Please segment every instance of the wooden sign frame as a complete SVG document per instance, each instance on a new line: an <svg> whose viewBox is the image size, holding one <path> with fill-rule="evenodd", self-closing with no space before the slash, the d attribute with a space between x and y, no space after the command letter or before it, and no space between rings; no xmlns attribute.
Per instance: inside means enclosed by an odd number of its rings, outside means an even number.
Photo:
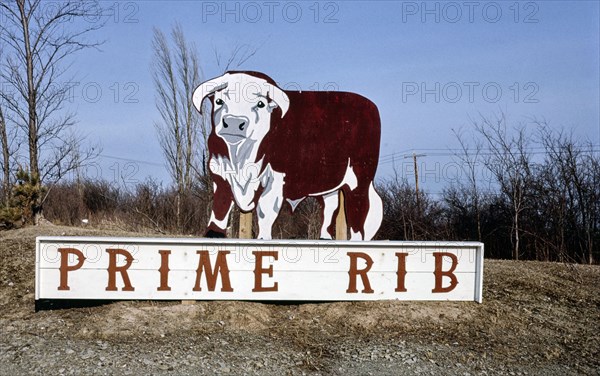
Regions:
<svg viewBox="0 0 600 376"><path fill-rule="evenodd" d="M36 299L161 300L351 301L366 300L457 300L482 302L483 264L483 244L474 242L411 242L381 241L363 242L341 241L240 240L226 239L73 237L37 237L36 242Z"/></svg>

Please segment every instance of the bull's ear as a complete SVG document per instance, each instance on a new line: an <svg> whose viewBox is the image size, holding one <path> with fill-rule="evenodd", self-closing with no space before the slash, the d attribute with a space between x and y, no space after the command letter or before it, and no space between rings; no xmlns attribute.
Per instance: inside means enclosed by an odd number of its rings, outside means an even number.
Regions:
<svg viewBox="0 0 600 376"><path fill-rule="evenodd" d="M210 95L215 93L216 91L221 90L227 87L229 79L229 72L223 75L204 82L197 87L194 92L192 97L192 101L196 109L202 114L202 103L205 98Z"/></svg>
<svg viewBox="0 0 600 376"><path fill-rule="evenodd" d="M282 119L287 112L289 108L289 98L283 90L276 86L269 84L269 95L273 102L269 104L270 106L274 103L276 106L281 108L282 114Z"/></svg>

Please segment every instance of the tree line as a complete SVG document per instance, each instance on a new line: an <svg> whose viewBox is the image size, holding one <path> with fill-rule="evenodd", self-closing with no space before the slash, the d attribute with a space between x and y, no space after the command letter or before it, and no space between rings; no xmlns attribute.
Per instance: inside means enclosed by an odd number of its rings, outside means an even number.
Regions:
<svg viewBox="0 0 600 376"><path fill-rule="evenodd" d="M524 124L510 125L504 113L494 117L483 117L473 122L471 130L455 133L460 148L453 152L455 161L463 168L437 199L425 192L420 192L419 199L412 184L396 177L382 182L379 187L384 197L384 220L379 236L388 239L424 240L438 239L483 241L487 256L495 258L588 263L597 263L600 256L600 147L588 141L577 140L572 134L554 130L544 121L533 120Z"/></svg>
<svg viewBox="0 0 600 376"><path fill-rule="evenodd" d="M577 141L569 134L552 130L544 123L534 122L534 127L520 126L509 128L503 115L493 122L483 118L468 132L456 136L463 148L454 151L456 161L463 169L439 195L433 195L424 190L417 192L413 181L399 175L378 181L377 188L384 200L384 217L377 239L394 240L483 241L488 258L589 263L597 263L600 255L600 158L597 145ZM207 175L200 179L194 179L183 192L175 185L164 185L153 180L144 181L128 189L102 180L67 181L52 186L45 208L46 215L53 222L79 226L83 217L98 226L117 226L123 230L144 231L202 236L210 214L212 194ZM294 213L284 207L274 226L274 237L318 239L321 220L321 209L317 200L309 198L300 204ZM235 237L238 232L238 212L233 211L229 236ZM467 144L466 136L472 137L473 144Z"/></svg>
<svg viewBox="0 0 600 376"><path fill-rule="evenodd" d="M379 182L378 189L384 199L384 220L378 237L382 239L405 240L478 240L487 244L490 257L594 263L598 259L600 216L600 146L584 140L577 140L571 134L554 131L545 121L531 120L524 124L509 124L505 113L494 117L482 117L473 121L471 129L453 132L460 148L452 154L462 170L438 199L433 199L425 192L411 187L407 181L397 177ZM174 25L169 39L159 30L154 30L154 63L153 70L160 121L155 124L172 179L175 183L175 219L180 225L186 221L180 217L182 199L198 189L191 186L201 183L200 190L210 196L212 185L207 170L206 143L211 120L196 113L188 95L202 77L197 50L187 42L180 26ZM317 237L321 211L314 200L306 200L296 220L286 211L274 227L281 237ZM223 71L242 65L257 52L245 46L236 46L226 60L215 50L216 61ZM193 234L202 235L203 229L192 229ZM491 178L482 182L482 176ZM209 203L210 197L202 201Z"/></svg>

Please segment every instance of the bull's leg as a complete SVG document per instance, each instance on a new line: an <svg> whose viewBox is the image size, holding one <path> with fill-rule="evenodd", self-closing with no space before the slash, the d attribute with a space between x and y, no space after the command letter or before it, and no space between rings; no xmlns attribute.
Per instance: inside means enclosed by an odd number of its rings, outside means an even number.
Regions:
<svg viewBox="0 0 600 376"><path fill-rule="evenodd" d="M320 197L322 204L323 211L322 218L323 220L321 228L320 237L322 239L333 239L333 230L335 226L335 217L338 211L339 202L338 197L338 190Z"/></svg>
<svg viewBox="0 0 600 376"><path fill-rule="evenodd" d="M214 193L213 198L213 204L210 218L205 236L211 238L222 238L226 237L226 232L228 223L229 215L233 206L233 199L230 187L221 177L214 175L213 178L213 189Z"/></svg>
<svg viewBox="0 0 600 376"><path fill-rule="evenodd" d="M257 210L259 232L258 235L258 239L263 239L268 240L272 239L272 228L282 206L283 200L283 196L284 174L274 173L273 174L266 183L264 191L258 201Z"/></svg>
<svg viewBox="0 0 600 376"><path fill-rule="evenodd" d="M372 182L366 184L360 184L353 190L345 190L346 200L346 211L347 221L350 228L351 236L351 240L371 240L375 235L381 224L383 213L383 207L381 198L374 189Z"/></svg>
<svg viewBox="0 0 600 376"><path fill-rule="evenodd" d="M369 207L366 219L364 225L364 240L371 240L375 236L381 225L383 217L383 202L381 198L375 189L372 182L371 182L369 186L368 196L369 202Z"/></svg>

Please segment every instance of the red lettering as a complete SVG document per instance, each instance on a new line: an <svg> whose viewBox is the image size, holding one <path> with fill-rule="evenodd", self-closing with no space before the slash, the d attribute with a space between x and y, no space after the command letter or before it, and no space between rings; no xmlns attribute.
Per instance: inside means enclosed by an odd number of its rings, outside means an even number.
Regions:
<svg viewBox="0 0 600 376"><path fill-rule="evenodd" d="M408 255L408 253L394 253L398 259L397 278L397 286L394 292L406 292L405 281L406 273L407 275L406 268L406 258Z"/></svg>
<svg viewBox="0 0 600 376"><path fill-rule="evenodd" d="M269 287L264 287L262 284L262 275L265 274L272 278L273 276L273 267L272 263L268 268L263 268L263 257L272 257L276 260L278 260L278 253L275 251L254 251L252 252L255 257L255 268L254 272L255 278L255 284L252 290L254 292L259 292L278 291L278 282L274 282L274 285Z"/></svg>
<svg viewBox="0 0 600 376"><path fill-rule="evenodd" d="M159 254L161 255L161 265L159 269L160 277L160 285L157 289L157 291L171 291L171 289L168 285L168 274L170 270L168 265L169 261L169 256L172 252L169 250L159 250Z"/></svg>
<svg viewBox="0 0 600 376"><path fill-rule="evenodd" d="M361 293L374 293L374 291L371 287L367 274L371 268L373 264L373 260L366 253L358 252L348 252L347 254L350 258L349 282L349 286L346 292L349 293L358 293L357 286L357 277L360 275L364 288ZM364 259L367 264L365 268L358 270L357 262L358 258Z"/></svg>
<svg viewBox="0 0 600 376"><path fill-rule="evenodd" d="M217 278L221 274L221 292L233 292L231 285L229 276L230 272L227 262L226 257L230 252L228 251L219 251L217 257L214 268L210 265L209 251L197 251L197 254L200 255L198 269L197 267L195 286L192 291L201 291L200 282L200 278L203 271L205 271L207 286L209 291L215 291Z"/></svg>
<svg viewBox="0 0 600 376"><path fill-rule="evenodd" d="M434 293L446 293L451 291L455 288L458 283L457 276L453 273L458 264L457 256L451 253L444 252L432 253L435 258L435 269L434 273L435 279L435 288L431 291ZM443 258L448 256L452 260L452 264L449 270L445 271L442 270ZM442 278L445 276L450 278L450 285L444 288Z"/></svg>
<svg viewBox="0 0 600 376"><path fill-rule="evenodd" d="M121 249L108 249L105 251L109 254L108 279L108 286L106 287L106 291L117 291L116 282L116 273L119 272L120 273L124 283L124 287L120 290L125 291L134 291L135 289L132 285L129 278L127 270L131 265L134 259L132 255L128 251ZM117 267L117 255L125 256L126 262L124 266Z"/></svg>
<svg viewBox="0 0 600 376"><path fill-rule="evenodd" d="M83 254L80 250L72 248L59 248L58 251L61 255L60 276L60 284L57 290L70 290L70 287L68 285L68 271L74 271L82 267L84 262L85 258ZM77 264L69 266L68 262L68 258L69 254L77 256L78 260Z"/></svg>

